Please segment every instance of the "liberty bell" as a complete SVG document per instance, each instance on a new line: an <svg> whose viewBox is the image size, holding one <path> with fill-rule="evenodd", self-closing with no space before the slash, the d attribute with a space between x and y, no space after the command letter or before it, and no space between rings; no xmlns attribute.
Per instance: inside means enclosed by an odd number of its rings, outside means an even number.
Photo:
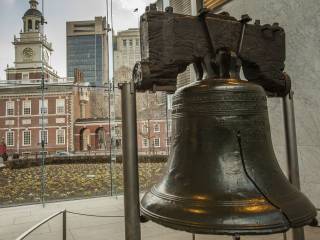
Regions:
<svg viewBox="0 0 320 240"><path fill-rule="evenodd" d="M310 224L316 216L315 208L305 195L291 185L279 167L272 145L267 106L267 92L280 96L286 94L291 85L283 72L284 52L284 31L277 26L270 27L271 35L267 37L261 26L250 25L245 21L238 21L226 14L218 15L208 12L196 17L177 15L169 11L165 13L150 10L141 17L141 38L148 43L141 45L147 48L144 53L145 59L134 67L134 80L140 88L150 89L150 86L168 90L172 87L178 73L183 72L190 61L194 62L198 80L176 91L173 98L172 123L172 146L166 170L161 180L146 193L141 201L141 212L144 217L165 226L194 233L235 235L266 234L284 232L291 228L295 228ZM239 61L241 61L244 74L248 81L239 80ZM167 47L174 43L177 49ZM213 52L208 61L207 52ZM261 46L254 50L252 46ZM155 25L158 30L156 34ZM230 38L231 34L235 39Z"/></svg>

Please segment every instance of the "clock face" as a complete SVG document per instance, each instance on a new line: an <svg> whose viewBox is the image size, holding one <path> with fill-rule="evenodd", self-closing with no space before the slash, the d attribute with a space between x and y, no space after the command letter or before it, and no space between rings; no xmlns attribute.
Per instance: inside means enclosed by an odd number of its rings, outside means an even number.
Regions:
<svg viewBox="0 0 320 240"><path fill-rule="evenodd" d="M27 58L31 58L33 55L33 50L30 48L25 48L23 51L23 56Z"/></svg>

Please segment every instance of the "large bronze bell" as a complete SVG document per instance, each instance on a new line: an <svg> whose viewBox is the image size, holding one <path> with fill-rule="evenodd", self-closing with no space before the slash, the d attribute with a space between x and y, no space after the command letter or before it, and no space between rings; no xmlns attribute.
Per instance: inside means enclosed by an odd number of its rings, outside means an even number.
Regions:
<svg viewBox="0 0 320 240"><path fill-rule="evenodd" d="M316 209L309 200L289 182L281 170L276 159L272 144L268 116L266 95L262 87L245 81L229 79L220 80L210 79L193 83L177 91L173 101L172 125L173 145L166 172L161 181L145 194L141 202L141 212L146 218L168 227L195 233L216 234L269 234L287 231L291 227L299 227L309 224L316 216Z"/></svg>

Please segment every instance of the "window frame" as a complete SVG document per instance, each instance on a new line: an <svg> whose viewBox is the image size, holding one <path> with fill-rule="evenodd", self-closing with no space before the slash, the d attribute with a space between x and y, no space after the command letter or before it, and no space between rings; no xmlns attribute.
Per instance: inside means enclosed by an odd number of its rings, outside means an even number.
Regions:
<svg viewBox="0 0 320 240"><path fill-rule="evenodd" d="M39 115L43 115L42 114L46 115L48 114L49 106L48 99L44 99L44 107L45 105L44 109L46 109L46 112L42 113L42 99L40 99L39 102Z"/></svg>
<svg viewBox="0 0 320 240"><path fill-rule="evenodd" d="M148 124L144 123L141 128L142 128L142 133L144 134L148 134L149 132L149 128Z"/></svg>
<svg viewBox="0 0 320 240"><path fill-rule="evenodd" d="M6 134L5 137L6 135L5 143L6 141L6 146L9 147L14 147L15 145L15 132L11 130L7 131L6 130ZM9 133L12 134L12 144L9 144L8 139L9 139L8 135Z"/></svg>
<svg viewBox="0 0 320 240"><path fill-rule="evenodd" d="M149 146L149 139L147 138L142 138L142 148L148 148Z"/></svg>
<svg viewBox="0 0 320 240"><path fill-rule="evenodd" d="M66 143L66 138L65 129L56 129L56 145L65 145ZM63 131L63 143L61 142L59 142L59 132L62 131Z"/></svg>
<svg viewBox="0 0 320 240"><path fill-rule="evenodd" d="M64 98L58 98L60 99L56 99L56 114L64 114L66 113L66 109L65 105L66 107L66 102ZM59 103L59 101L61 104L63 101L63 111L60 112L59 110L58 112L59 108L62 108L62 104L60 107L58 103Z"/></svg>
<svg viewBox="0 0 320 240"><path fill-rule="evenodd" d="M24 80L29 80L30 79L30 75L28 71L27 73L22 73L22 75L21 79ZM28 77L25 77L26 76Z"/></svg>
<svg viewBox="0 0 320 240"><path fill-rule="evenodd" d="M15 116L15 102L11 100L7 101L6 102L6 116ZM9 104L11 104L12 102L12 108L9 109ZM9 114L9 110L12 110L12 114Z"/></svg>
<svg viewBox="0 0 320 240"><path fill-rule="evenodd" d="M161 128L159 123L154 123L153 129L154 131L154 133L160 133L161 132Z"/></svg>
<svg viewBox="0 0 320 240"><path fill-rule="evenodd" d="M45 137L46 135L45 144L46 145L48 145L49 134L48 136L49 133L47 129L44 130L40 129L39 132L39 142L41 145L42 141L42 132L46 132Z"/></svg>
<svg viewBox="0 0 320 240"><path fill-rule="evenodd" d="M23 137L22 142L22 146L31 146L32 141L31 130L24 130L22 133L22 139ZM26 140L25 135L27 133L29 133L29 144L26 144L25 141Z"/></svg>
<svg viewBox="0 0 320 240"><path fill-rule="evenodd" d="M22 115L27 116L31 115L32 111L32 105L31 100L23 100L22 105ZM28 109L31 111L29 113L25 113L25 110ZM26 107L27 103L29 104L29 107Z"/></svg>
<svg viewBox="0 0 320 240"><path fill-rule="evenodd" d="M159 138L153 138L153 146L156 148L160 148L161 146L161 139ZM156 140L158 140L158 144L156 144Z"/></svg>

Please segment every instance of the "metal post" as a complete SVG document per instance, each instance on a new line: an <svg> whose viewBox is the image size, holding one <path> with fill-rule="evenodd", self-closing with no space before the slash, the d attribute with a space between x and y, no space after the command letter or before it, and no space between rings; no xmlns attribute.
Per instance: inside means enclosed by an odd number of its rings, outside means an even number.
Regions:
<svg viewBox="0 0 320 240"><path fill-rule="evenodd" d="M65 209L62 216L63 218L63 224L62 228L63 232L62 235L63 233L63 240L66 240L67 238L67 212Z"/></svg>
<svg viewBox="0 0 320 240"><path fill-rule="evenodd" d="M235 235L234 237L233 235L233 240L240 240L240 236L239 235Z"/></svg>
<svg viewBox="0 0 320 240"><path fill-rule="evenodd" d="M288 167L288 174L290 182L298 189L300 190L300 184L299 167L298 158L297 141L296 136L295 117L294 110L293 93L292 91L283 98L283 106L284 120L286 140L287 155ZM295 228L292 232L293 236L293 240L305 240L303 228Z"/></svg>
<svg viewBox="0 0 320 240"><path fill-rule="evenodd" d="M122 118L123 140L123 167L124 189L124 200L125 222L125 240L141 240L140 217L139 194L138 163L137 138L136 104L136 99L134 85L133 83L125 83L121 86L122 108Z"/></svg>

